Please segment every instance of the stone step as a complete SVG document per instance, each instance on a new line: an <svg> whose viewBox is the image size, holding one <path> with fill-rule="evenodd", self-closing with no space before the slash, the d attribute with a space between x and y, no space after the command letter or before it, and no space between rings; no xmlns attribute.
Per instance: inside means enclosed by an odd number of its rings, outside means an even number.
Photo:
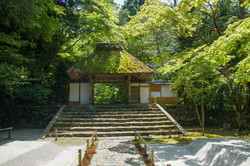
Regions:
<svg viewBox="0 0 250 166"><path fill-rule="evenodd" d="M157 108L137 108L139 109L135 108L113 108L109 109L105 108L103 109L99 108L95 108L89 109L91 108L87 109L89 108L74 108L70 109L66 108L65 107L64 112L72 111L70 112L74 111L72 112L91 112L89 111L94 112L110 112L115 111L113 112L126 111L156 111L160 109Z"/></svg>
<svg viewBox="0 0 250 166"><path fill-rule="evenodd" d="M97 132L98 137L104 137L121 136L134 136L135 134L135 132L133 131L118 131L116 132ZM94 132L70 132L64 131L66 132L59 131L58 133L58 137L88 137L92 136ZM152 130L150 131L138 131L142 136L157 135L161 135L168 136L170 132L168 131L170 130ZM182 133L178 130L171 130L171 135L177 135ZM54 136L54 133L50 135L50 136Z"/></svg>
<svg viewBox="0 0 250 166"><path fill-rule="evenodd" d="M98 105L96 104L94 105L69 105L65 108L73 109L74 108L86 108L90 109L97 108L99 109L112 108L110 109L115 108L156 108L156 106L151 104L131 104L133 105L125 104L115 104L111 105L107 104L108 105L102 104Z"/></svg>
<svg viewBox="0 0 250 166"><path fill-rule="evenodd" d="M138 130L136 131L155 130L161 130L165 129L165 130L170 128L174 128L176 126L172 125L155 125L153 126L124 126L106 127L63 127L57 128L58 132L63 131L87 131L92 132L96 130L99 132L118 131L133 131Z"/></svg>
<svg viewBox="0 0 250 166"><path fill-rule="evenodd" d="M61 116L62 115L109 115L118 114L116 115L125 114L123 115L130 114L160 114L163 112L159 111L111 111L103 112L87 111L76 111L72 112L68 111L66 112L62 112Z"/></svg>
<svg viewBox="0 0 250 166"><path fill-rule="evenodd" d="M166 117L147 117L145 118L122 118L124 119L118 118L66 118L68 119L62 118L60 118L56 121L59 122L126 122L133 121L131 122L135 121L139 122L140 120L140 122L149 121L157 121L155 120L159 121L166 120L167 122L168 118ZM170 121L169 121L170 123L172 122Z"/></svg>
<svg viewBox="0 0 250 166"><path fill-rule="evenodd" d="M77 122L79 123L65 122L56 122L53 127L54 128L62 126L73 127L78 127L93 126L97 127L98 126L102 127L103 126L144 126L161 125L167 125L173 123L169 121L151 121L149 122L89 122L85 123Z"/></svg>
<svg viewBox="0 0 250 166"><path fill-rule="evenodd" d="M119 115L62 115L59 117L72 118L128 118L135 117L133 118L146 117L165 117L165 115L163 114L121 114Z"/></svg>

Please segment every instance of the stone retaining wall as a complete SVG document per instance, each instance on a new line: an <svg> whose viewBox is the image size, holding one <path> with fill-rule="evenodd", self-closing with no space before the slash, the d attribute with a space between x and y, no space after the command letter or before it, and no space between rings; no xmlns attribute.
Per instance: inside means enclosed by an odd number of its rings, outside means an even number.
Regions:
<svg viewBox="0 0 250 166"><path fill-rule="evenodd" d="M174 119L183 126L199 126L199 124L198 120L197 115L193 106L194 105L166 105L162 104L161 106L172 116L173 116Z"/></svg>

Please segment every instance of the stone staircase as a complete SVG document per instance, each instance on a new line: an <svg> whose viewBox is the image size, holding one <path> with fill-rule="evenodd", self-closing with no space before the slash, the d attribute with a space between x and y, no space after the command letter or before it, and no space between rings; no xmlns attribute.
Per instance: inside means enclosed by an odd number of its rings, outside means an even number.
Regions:
<svg viewBox="0 0 250 166"><path fill-rule="evenodd" d="M75 137L90 137L96 129L98 132L98 136L102 137L119 136L133 136L136 129L140 134L144 136L155 135L169 135L169 130L171 127L171 134L174 136L181 134L181 131L162 113L160 109L153 105L89 105L83 106L67 106L56 121L50 131L51 131L50 135L53 135L53 132L56 128L58 131L58 136Z"/></svg>

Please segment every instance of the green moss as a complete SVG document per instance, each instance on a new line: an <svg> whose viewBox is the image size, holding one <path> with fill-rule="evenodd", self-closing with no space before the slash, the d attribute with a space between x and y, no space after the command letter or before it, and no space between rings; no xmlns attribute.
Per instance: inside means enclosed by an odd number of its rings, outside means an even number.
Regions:
<svg viewBox="0 0 250 166"><path fill-rule="evenodd" d="M75 67L81 70L82 72L92 74L119 74L124 73L128 74L133 73L141 73L152 72L152 70L147 66L143 63L134 57L130 54L123 50L102 49L101 50L97 50L95 51L87 57L83 59L84 60Z"/></svg>
<svg viewBox="0 0 250 166"><path fill-rule="evenodd" d="M175 144L187 144L191 142L197 138L209 138L226 137L238 137L246 140L250 140L250 135L247 131L244 135L238 135L236 131L237 130L229 130L231 131L226 130L211 128L207 128L206 130L205 128L205 133L203 137L201 131L193 131L187 132L191 135L187 137L183 136L179 138L174 138L162 137L151 139L146 139L147 142L152 143L158 143Z"/></svg>

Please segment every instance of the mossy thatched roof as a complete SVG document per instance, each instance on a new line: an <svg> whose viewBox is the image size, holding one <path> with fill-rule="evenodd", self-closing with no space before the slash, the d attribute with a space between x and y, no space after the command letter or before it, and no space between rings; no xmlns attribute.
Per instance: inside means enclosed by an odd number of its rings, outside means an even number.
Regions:
<svg viewBox="0 0 250 166"><path fill-rule="evenodd" d="M122 46L118 45L110 44L102 44L97 46L95 50L95 51L90 54L90 55L86 57L80 62L71 67L67 72L74 72L90 74L123 74L144 73L153 73L154 71L142 62L124 50Z"/></svg>

